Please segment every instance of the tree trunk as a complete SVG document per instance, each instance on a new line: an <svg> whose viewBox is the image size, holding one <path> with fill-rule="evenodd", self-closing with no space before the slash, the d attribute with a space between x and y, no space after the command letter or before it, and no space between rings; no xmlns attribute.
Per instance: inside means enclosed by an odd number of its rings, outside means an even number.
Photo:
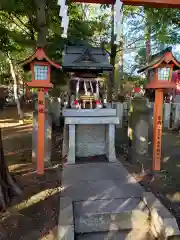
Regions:
<svg viewBox="0 0 180 240"><path fill-rule="evenodd" d="M10 174L4 158L4 154L3 149L2 140L1 127L0 130L0 210L6 211L6 205L11 202L12 197L16 195L21 195L22 193L20 189L16 184L14 180Z"/></svg>
<svg viewBox="0 0 180 240"><path fill-rule="evenodd" d="M151 36L152 30L151 23L149 19L148 13L147 13L145 9L146 26L145 24L145 32L146 48L146 64L150 61L151 55ZM150 72L148 71L146 72L146 76L149 82L150 79Z"/></svg>
<svg viewBox="0 0 180 240"><path fill-rule="evenodd" d="M11 59L9 55L9 53L7 59L7 60L10 66L10 70L13 81L14 95L15 100L17 107L18 115L20 120L23 120L24 115L22 110L21 107L20 102L18 96L18 91L17 80L13 64Z"/></svg>
<svg viewBox="0 0 180 240"><path fill-rule="evenodd" d="M34 0L36 5L37 13L37 23L38 33L37 46L42 48L46 46L47 44L47 40L46 38L48 34L47 21L47 4L46 0Z"/></svg>

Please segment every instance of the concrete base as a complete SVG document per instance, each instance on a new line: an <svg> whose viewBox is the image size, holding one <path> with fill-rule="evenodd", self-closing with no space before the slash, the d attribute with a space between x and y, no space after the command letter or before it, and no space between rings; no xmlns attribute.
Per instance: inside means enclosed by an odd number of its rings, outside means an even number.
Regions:
<svg viewBox="0 0 180 240"><path fill-rule="evenodd" d="M68 164L74 164L76 156L79 157L88 157L100 155L106 155L109 162L113 162L116 161L115 148L115 124L108 123L100 124L101 123L97 121L97 125L94 121L97 119L95 118L92 119L92 124L91 124L87 122L87 124L83 123L79 124L72 124L68 125L67 118L66 119L66 124L64 129L63 152L63 156L67 156L68 162ZM74 118L75 122L76 118Z"/></svg>
<svg viewBox="0 0 180 240"><path fill-rule="evenodd" d="M115 150L115 124L119 124L119 120L116 116L116 109L64 109L63 114L65 118L65 125L63 147L63 156L67 156L68 164L75 164L75 160L76 156L79 157L89 157L101 155L106 155L109 161L112 162L116 161Z"/></svg>

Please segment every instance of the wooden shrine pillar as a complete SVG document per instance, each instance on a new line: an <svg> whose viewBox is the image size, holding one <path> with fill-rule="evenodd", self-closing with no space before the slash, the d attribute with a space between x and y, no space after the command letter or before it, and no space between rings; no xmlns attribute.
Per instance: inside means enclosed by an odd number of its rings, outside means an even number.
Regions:
<svg viewBox="0 0 180 240"><path fill-rule="evenodd" d="M153 169L156 171L160 171L161 161L161 152L162 146L161 148L162 142L162 127L163 109L163 89L156 89L155 92L155 96L154 113L154 123L153 146Z"/></svg>

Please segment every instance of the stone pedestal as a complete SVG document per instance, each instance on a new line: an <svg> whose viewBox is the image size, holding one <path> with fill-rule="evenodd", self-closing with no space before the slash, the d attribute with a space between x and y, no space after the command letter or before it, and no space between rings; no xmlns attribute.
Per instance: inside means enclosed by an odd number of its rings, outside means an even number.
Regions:
<svg viewBox="0 0 180 240"><path fill-rule="evenodd" d="M171 109L171 104L169 103L164 103L164 111L163 126L166 128L170 127L169 126L170 119Z"/></svg>
<svg viewBox="0 0 180 240"><path fill-rule="evenodd" d="M180 120L180 103L173 104L175 105L175 110L174 123L175 126L179 126Z"/></svg>
<svg viewBox="0 0 180 240"><path fill-rule="evenodd" d="M139 163L141 168L146 168L146 165L149 166L148 161L152 160L151 159L149 151L149 146L150 144L149 139L150 131L152 131L151 109L148 108L147 105L146 99L140 98L136 98L132 100L131 113L129 124L129 133L130 141L129 156L130 160L135 163Z"/></svg>
<svg viewBox="0 0 180 240"><path fill-rule="evenodd" d="M117 116L119 119L119 124L116 125L116 128L122 128L123 124L123 117L124 107L123 103L119 102L116 102L115 106L116 108Z"/></svg>
<svg viewBox="0 0 180 240"><path fill-rule="evenodd" d="M61 103L57 100L59 99L52 99L51 103L52 115L52 120L54 125L55 123L55 126L60 126L60 119Z"/></svg>
<svg viewBox="0 0 180 240"><path fill-rule="evenodd" d="M116 116L116 109L100 109L82 110L70 109L64 111L65 121L64 135L63 148L63 156L67 155L69 165L70 164L74 164L76 156L79 157L88 157L102 155L106 155L110 162L116 161L114 141L115 135L115 124L118 124L120 122Z"/></svg>

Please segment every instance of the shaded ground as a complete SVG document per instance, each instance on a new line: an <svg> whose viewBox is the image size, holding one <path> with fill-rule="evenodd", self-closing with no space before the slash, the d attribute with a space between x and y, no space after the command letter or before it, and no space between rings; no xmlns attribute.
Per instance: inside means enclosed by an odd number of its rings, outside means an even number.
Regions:
<svg viewBox="0 0 180 240"><path fill-rule="evenodd" d="M0 239L11 239L15 240L24 239L34 240L41 239L55 239L55 236L57 228L59 209L59 198L61 174L61 164L60 166L61 158L61 151L60 146L62 139L59 131L53 135L53 160L58 162L53 167L46 169L44 176L38 177L35 171L36 167L31 161L32 133L32 114L30 111L26 111L25 123L21 125L18 123L18 119L16 113L16 109L12 108L10 109L6 109L1 116L0 123L0 127L2 128L3 138L3 143L5 155L5 159L8 163L9 169L17 181L23 192L23 196L14 198L6 213L1 214L0 219Z"/></svg>
<svg viewBox="0 0 180 240"><path fill-rule="evenodd" d="M123 163L126 167L146 189L146 190L150 190L155 193L155 194L162 202L165 206L169 208L169 209L177 219L180 228L180 137L179 133L175 132L169 132L167 131L163 133L162 144L162 166L161 171L155 179L151 174L143 176L139 171L139 167L135 164L131 164L125 157ZM124 141L120 140L119 136L123 135L119 133L117 137L116 146L117 151L119 155L123 155L123 145ZM152 162L144 157L144 161L146 161L146 166L148 165L150 170ZM125 147L125 153L126 151L127 137L126 141L124 145ZM126 152L125 155L126 157Z"/></svg>

